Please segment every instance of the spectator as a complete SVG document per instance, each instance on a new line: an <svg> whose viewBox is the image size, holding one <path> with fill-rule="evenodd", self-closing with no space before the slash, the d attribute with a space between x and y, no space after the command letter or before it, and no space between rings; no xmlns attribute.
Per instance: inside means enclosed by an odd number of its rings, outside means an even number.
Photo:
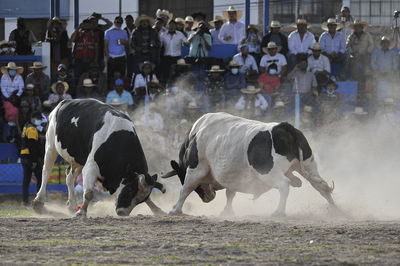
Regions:
<svg viewBox="0 0 400 266"><path fill-rule="evenodd" d="M187 16L185 19L185 26L184 30L186 33L188 37L195 32L192 29L194 22L194 20L192 16Z"/></svg>
<svg viewBox="0 0 400 266"><path fill-rule="evenodd" d="M225 89L226 89L225 93L227 98L233 98L240 93L240 89L245 88L246 86L246 82L245 78L243 74L239 72L239 70L242 66L237 61L233 60L231 60L228 65L229 72L226 73L225 78ZM229 100L231 99L226 99Z"/></svg>
<svg viewBox="0 0 400 266"><path fill-rule="evenodd" d="M185 117L190 124L192 124L200 117L201 113L199 112L199 108L196 102L194 101L192 101L188 103L186 108Z"/></svg>
<svg viewBox="0 0 400 266"><path fill-rule="evenodd" d="M102 71L100 71L98 64L94 61L90 66L89 71L82 74L79 80L76 92L77 96L80 92L83 84L83 80L90 78L89 79L96 85L97 91L101 96L105 96L107 93L107 79L105 75Z"/></svg>
<svg viewBox="0 0 400 266"><path fill-rule="evenodd" d="M229 8L228 9L223 11L224 18L228 20L228 22L224 23L220 29L219 38L223 43L230 44L238 44L241 39L245 36L245 25L241 22L239 21L243 14L243 10L236 10L233 6L229 6Z"/></svg>
<svg viewBox="0 0 400 266"><path fill-rule="evenodd" d="M28 75L26 79L26 84L35 84L34 93L37 97L38 95L42 101L48 98L48 97L50 93L50 79L48 75L42 72L48 67L42 64L42 62L34 62L32 66L28 68L34 71Z"/></svg>
<svg viewBox="0 0 400 266"><path fill-rule="evenodd" d="M134 73L134 55L135 51L132 46L132 35L135 28L134 20L132 16L133 15L128 15L125 17L125 21L126 27L123 29L126 31L128 38L128 44L126 49L127 57L127 77L130 79L132 76L133 71Z"/></svg>
<svg viewBox="0 0 400 266"><path fill-rule="evenodd" d="M338 87L338 84L334 81L330 79L329 79L326 85L326 89L322 92L319 98L320 102L323 103L328 103L328 102L334 106L335 108L341 103L342 99L342 95L336 91Z"/></svg>
<svg viewBox="0 0 400 266"><path fill-rule="evenodd" d="M108 19L101 14L94 12L88 17L89 22L94 32L98 37L98 42L97 57L96 55L97 60L98 61L96 61L99 66L101 71L104 69L104 34L105 31L112 27L113 23ZM106 23L104 24L99 24L99 20L101 20ZM84 71L85 72L88 70Z"/></svg>
<svg viewBox="0 0 400 266"><path fill-rule="evenodd" d="M271 63L268 67L266 72L260 75L258 79L259 85L262 89L262 93L272 97L273 96L277 95L279 93L280 81L279 77L278 76L278 67L275 63Z"/></svg>
<svg viewBox="0 0 400 266"><path fill-rule="evenodd" d="M138 105L140 101L146 98L146 96L150 96L149 95L147 84L152 80L157 78L155 74L154 75L155 65L149 61L145 61L139 65L140 73L133 77L131 84L133 84L133 90L132 92L135 96L135 103Z"/></svg>
<svg viewBox="0 0 400 266"><path fill-rule="evenodd" d="M260 40L257 34L258 34L258 30L255 25L251 24L247 27L246 32L246 36L241 39L238 46L239 47L244 44L248 46L249 50L249 53L256 59L256 63L260 61Z"/></svg>
<svg viewBox="0 0 400 266"><path fill-rule="evenodd" d="M208 53L211 49L212 41L211 35L209 34L209 30L205 22L203 21L199 22L198 26L196 29L196 31L189 36L188 43L190 44L189 57L195 58L208 57Z"/></svg>
<svg viewBox="0 0 400 266"><path fill-rule="evenodd" d="M298 19L296 24L291 25L294 27L297 27L297 29L289 34L288 39L288 46L290 54L289 57L290 68L292 68L300 62L303 58L307 58L311 52L308 48L312 46L315 42L315 38L313 34L307 30L309 26L306 20L302 19Z"/></svg>
<svg viewBox="0 0 400 266"><path fill-rule="evenodd" d="M181 57L181 48L182 44L187 45L188 41L182 32L176 30L176 22L172 19L168 24L168 31L161 35L161 46L164 47L164 55L162 59L162 63L161 70L162 68L161 76L161 80L164 85L166 83L169 76L172 65L176 64Z"/></svg>
<svg viewBox="0 0 400 266"><path fill-rule="evenodd" d="M253 78L251 77L257 76L255 79L259 78L258 77L258 69L257 64L255 58L251 55L249 53L249 49L247 45L246 44L242 44L239 49L241 49L239 53L233 56L233 60L237 61L242 66L239 71L241 73L245 75L247 81L248 79L248 81Z"/></svg>
<svg viewBox="0 0 400 266"><path fill-rule="evenodd" d="M127 103L131 108L134 104L133 99L130 93L124 89L124 84L122 79L118 79L116 80L115 81L115 89L111 91L107 94L106 101L106 103L112 103L114 99L116 99L120 102L118 103Z"/></svg>
<svg viewBox="0 0 400 266"><path fill-rule="evenodd" d="M58 17L54 17L48 21L47 25L46 38L46 42L50 42L51 48L51 77L54 77L56 74L57 66L62 63L68 64L69 53L68 44L69 38L67 32L64 28L61 21Z"/></svg>
<svg viewBox="0 0 400 266"><path fill-rule="evenodd" d="M352 115L353 121L354 121L360 124L366 123L368 120L368 112L364 111L363 107L357 105L352 113L353 117ZM357 125L352 125L355 126Z"/></svg>
<svg viewBox="0 0 400 266"><path fill-rule="evenodd" d="M343 6L341 9L341 14L337 16L337 22L343 24L343 27L341 31L343 35L346 41L351 34L352 32L350 25L354 23L354 20L350 13L350 8L346 6Z"/></svg>
<svg viewBox="0 0 400 266"><path fill-rule="evenodd" d="M282 100L278 99L275 102L273 109L273 117L272 121L278 122L282 121L286 121L288 120L288 116L287 116L285 103Z"/></svg>
<svg viewBox="0 0 400 266"><path fill-rule="evenodd" d="M191 67L191 64L186 63L185 59L179 59L176 64L172 65L172 71L168 81L168 86L172 86L176 85L179 87L193 87L192 89L194 90L194 84L196 80L196 79L195 75L191 72L189 72L189 68Z"/></svg>
<svg viewBox="0 0 400 266"><path fill-rule="evenodd" d="M25 100L21 100L21 103L19 108L18 111L16 119L16 126L18 135L20 136L22 135L22 131L25 124L30 121L32 110L29 103Z"/></svg>
<svg viewBox="0 0 400 266"><path fill-rule="evenodd" d="M4 102L3 106L5 114L4 115L5 120L8 124L9 128L8 127L7 140L8 142L13 143L15 142L16 132L16 123L18 111L18 98L14 95L13 95L5 101Z"/></svg>
<svg viewBox="0 0 400 266"><path fill-rule="evenodd" d="M342 80L344 80L346 72L347 65L346 42L341 32L336 31L341 29L343 25L337 23L335 19L331 18L326 22L322 23L321 28L326 31L320 36L319 42L322 48L322 54L328 57L329 61L332 63L340 64L341 67L339 75Z"/></svg>
<svg viewBox="0 0 400 266"><path fill-rule="evenodd" d="M87 99L91 98L96 99L100 101L102 101L102 97L96 92L96 84L94 84L90 78L86 78L88 79L84 79L83 82L82 86L83 90L78 96L79 99Z"/></svg>
<svg viewBox="0 0 400 266"><path fill-rule="evenodd" d="M178 17L174 20L176 24L176 30L182 33L186 38L188 37L187 34L184 29L184 19L179 17Z"/></svg>
<svg viewBox="0 0 400 266"><path fill-rule="evenodd" d="M43 158L42 149L39 139L39 133L36 127L41 126L42 122L42 114L39 112L33 112L29 121L25 125L22 132L21 159L23 170L24 179L23 177L22 198L23 204L28 207L29 193L29 186L31 179L33 172L37 180L36 186L38 191L41 187Z"/></svg>
<svg viewBox="0 0 400 266"><path fill-rule="evenodd" d="M287 56L286 55L288 51L288 41L287 37L280 32L281 25L279 21L271 21L271 24L267 28L269 32L262 38L261 44L261 48L267 47L267 46L270 42L274 42L279 48L280 46L280 50L279 52L285 56ZM262 51L266 54L267 54L263 49Z"/></svg>
<svg viewBox="0 0 400 266"><path fill-rule="evenodd" d="M72 97L74 97L78 94L76 94L76 89L74 85L75 83L69 71L67 66L64 64L60 64L57 66L57 70L54 77L51 80L52 84L53 83L59 80L67 82L70 85L69 92L70 93Z"/></svg>
<svg viewBox="0 0 400 266"><path fill-rule="evenodd" d="M0 41L0 55L15 55L15 44L12 43L14 42L8 42L10 41L2 40L4 41Z"/></svg>
<svg viewBox="0 0 400 266"><path fill-rule="evenodd" d="M377 49L372 52L371 59L371 66L373 73L374 78L376 81L377 95L377 99L381 101L387 98L393 98L393 87L396 83L396 75L398 71L399 64L398 59L396 52L392 49L397 43L385 36L384 36L376 43Z"/></svg>
<svg viewBox="0 0 400 266"><path fill-rule="evenodd" d="M114 27L106 31L104 40L105 50L105 54L107 62L107 66L108 84L112 83L112 75L115 71L119 71L123 76L125 75L126 61L126 48L128 45L128 37L126 31L121 29L123 21L123 17L117 16L114 21Z"/></svg>
<svg viewBox="0 0 400 266"><path fill-rule="evenodd" d="M286 75L287 67L287 62L285 56L280 53L279 54L280 49L281 48L274 43L275 42L269 42L267 46L262 48L262 49L265 54L261 59L260 64L260 69L261 73L266 71L268 66L273 63L277 65L277 74L281 76L281 77Z"/></svg>
<svg viewBox="0 0 400 266"><path fill-rule="evenodd" d="M213 44L224 44L219 38L219 36L220 30L222 26L226 21L223 17L217 15L214 20L209 22L210 25L215 28L210 30L210 32L212 39Z"/></svg>
<svg viewBox="0 0 400 266"><path fill-rule="evenodd" d="M225 70L221 69L219 65L213 65L210 70L206 70L209 72L209 76L205 79L204 84L204 96L205 112L214 112L217 105L224 107L225 95L224 97L225 84L224 79L222 74Z"/></svg>
<svg viewBox="0 0 400 266"><path fill-rule="evenodd" d="M262 90L254 86L250 85L246 88L241 90L242 94L235 106L235 109L241 111L241 116L251 119L255 119L261 117L264 113L268 107L268 103L261 93L258 93Z"/></svg>
<svg viewBox="0 0 400 266"><path fill-rule="evenodd" d="M155 64L158 60L158 57L160 44L159 37L157 31L156 31L150 27L154 23L154 19L146 15L140 15L135 22L136 28L133 33L132 38L132 45L135 50L135 67L134 73L139 73L139 64L145 61L149 61Z"/></svg>
<svg viewBox="0 0 400 266"><path fill-rule="evenodd" d="M34 95L34 89L35 85L30 83L26 85L24 89L24 92L21 98L21 104L23 101L29 104L30 110L35 111L41 111L42 104L39 96ZM22 127L25 124L21 124L21 129Z"/></svg>
<svg viewBox="0 0 400 266"><path fill-rule="evenodd" d="M154 29L157 33L159 37L164 31L162 30L165 29L164 20L161 18L156 18L153 27L152 25L152 29Z"/></svg>
<svg viewBox="0 0 400 266"><path fill-rule="evenodd" d="M152 79L151 81L147 83L148 90L149 96L149 101L150 101L154 102L158 96L159 96L163 89L163 88L160 83L158 79Z"/></svg>
<svg viewBox="0 0 400 266"><path fill-rule="evenodd" d="M74 77L77 82L81 75L89 70L89 67L91 63L98 62L100 39L98 33L94 31L95 23L85 19L79 26L71 35L71 40L74 44L73 54L74 66Z"/></svg>
<svg viewBox="0 0 400 266"><path fill-rule="evenodd" d="M320 92L322 87L324 87L329 79L330 72L330 70L331 72L329 59L325 56L321 54L322 48L320 44L318 43L314 43L314 45L308 49L312 50L312 55L307 59L308 63L308 67L307 71L311 71L315 76L318 84L319 90Z"/></svg>
<svg viewBox="0 0 400 266"><path fill-rule="evenodd" d="M9 42L12 42L16 44L16 47L15 52L19 55L28 55L33 54L32 49L32 45L38 41L32 31L26 29L25 21L22 17L18 17L17 22L17 28L12 31L11 32L9 36Z"/></svg>
<svg viewBox="0 0 400 266"><path fill-rule="evenodd" d="M156 18L158 18L162 19L163 23L162 22L163 26L159 32L159 34L160 36L168 31L168 29L166 27L171 20L172 20L173 16L174 15L167 10L163 10L159 9L156 11Z"/></svg>
<svg viewBox="0 0 400 266"><path fill-rule="evenodd" d="M3 75L2 75L0 84L2 95L5 99L9 99L11 96L19 98L22 94L23 93L24 83L23 79L21 75L24 71L23 67L17 67L15 63L13 62L9 62L7 66L1 67L1 71Z"/></svg>
<svg viewBox="0 0 400 266"><path fill-rule="evenodd" d="M61 81L57 81L57 82L52 84L51 88L53 92L49 97L48 99L52 106L55 107L59 103L64 100L67 100L72 99L71 95L67 93L69 87L68 83Z"/></svg>
<svg viewBox="0 0 400 266"><path fill-rule="evenodd" d="M195 23L197 22L206 21L206 14L200 11L201 12L197 12L190 15L193 17Z"/></svg>
<svg viewBox="0 0 400 266"><path fill-rule="evenodd" d="M311 71L307 71L308 64L306 59L303 59L299 64L295 66L293 70L288 74L288 79L293 81L293 93L299 92L300 96L301 102L306 105L314 105L318 102L318 97L317 82L315 76Z"/></svg>

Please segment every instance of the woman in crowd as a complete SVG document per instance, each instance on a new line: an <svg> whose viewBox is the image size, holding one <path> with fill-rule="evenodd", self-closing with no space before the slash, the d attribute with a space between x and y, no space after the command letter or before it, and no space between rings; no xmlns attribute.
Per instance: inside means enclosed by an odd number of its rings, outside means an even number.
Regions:
<svg viewBox="0 0 400 266"><path fill-rule="evenodd" d="M69 88L68 83L60 81L57 82L52 84L51 88L53 92L54 93L50 94L49 99L48 99L53 106L54 107L60 102L65 99L72 99L71 95L67 93L68 89Z"/></svg>

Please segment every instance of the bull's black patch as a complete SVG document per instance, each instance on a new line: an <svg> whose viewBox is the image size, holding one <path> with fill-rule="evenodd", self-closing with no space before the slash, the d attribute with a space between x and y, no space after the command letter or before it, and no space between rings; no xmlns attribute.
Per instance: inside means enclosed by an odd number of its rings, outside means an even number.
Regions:
<svg viewBox="0 0 400 266"><path fill-rule="evenodd" d="M138 138L136 134L132 132L124 130L120 130L112 133L109 137L97 150L94 155L94 161L99 165L100 174L104 177L103 186L112 194L114 193L123 179L138 174L147 174L148 168L144 153Z"/></svg>
<svg viewBox="0 0 400 266"><path fill-rule="evenodd" d="M261 174L266 174L270 172L274 164L272 154L271 156L272 144L271 135L269 131L261 131L256 134L249 144L247 152L248 162L255 170Z"/></svg>
<svg viewBox="0 0 400 266"><path fill-rule="evenodd" d="M137 175L134 177L132 177L123 181L123 183L125 186L121 191L118 197L117 204L116 208L128 208L131 204L132 200L136 195L138 192L139 180Z"/></svg>
<svg viewBox="0 0 400 266"><path fill-rule="evenodd" d="M301 131L298 130L288 123L283 122L276 126L272 130L272 136L275 152L283 156L286 156L289 161L291 161L295 158L300 159L299 148L303 150L303 160L310 158L312 154L312 151L309 145L307 140Z"/></svg>
<svg viewBox="0 0 400 266"><path fill-rule="evenodd" d="M110 112L112 115L129 120L127 116L110 106L93 99L81 99L77 100L66 100L62 102L60 107L57 111L56 116L56 134L58 139L61 143L61 147L67 150L68 154L72 156L78 164L84 165L91 150L93 137L96 132L101 129L104 123L104 117L106 112Z"/></svg>

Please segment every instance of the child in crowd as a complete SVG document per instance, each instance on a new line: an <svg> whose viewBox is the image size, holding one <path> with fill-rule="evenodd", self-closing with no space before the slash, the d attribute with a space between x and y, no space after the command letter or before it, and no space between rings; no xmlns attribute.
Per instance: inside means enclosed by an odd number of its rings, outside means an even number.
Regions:
<svg viewBox="0 0 400 266"><path fill-rule="evenodd" d="M280 84L280 80L278 74L278 66L274 63L273 63L268 66L267 71L260 75L258 79L259 84L261 88L263 88L262 92L272 97L277 95L279 91Z"/></svg>

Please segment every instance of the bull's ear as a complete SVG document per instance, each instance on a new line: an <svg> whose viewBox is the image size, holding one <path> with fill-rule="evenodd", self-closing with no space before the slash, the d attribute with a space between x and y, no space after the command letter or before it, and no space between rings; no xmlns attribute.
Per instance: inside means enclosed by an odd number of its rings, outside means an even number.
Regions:
<svg viewBox="0 0 400 266"><path fill-rule="evenodd" d="M147 174L145 176L145 180L148 185L154 186L155 182L154 178L151 176Z"/></svg>

